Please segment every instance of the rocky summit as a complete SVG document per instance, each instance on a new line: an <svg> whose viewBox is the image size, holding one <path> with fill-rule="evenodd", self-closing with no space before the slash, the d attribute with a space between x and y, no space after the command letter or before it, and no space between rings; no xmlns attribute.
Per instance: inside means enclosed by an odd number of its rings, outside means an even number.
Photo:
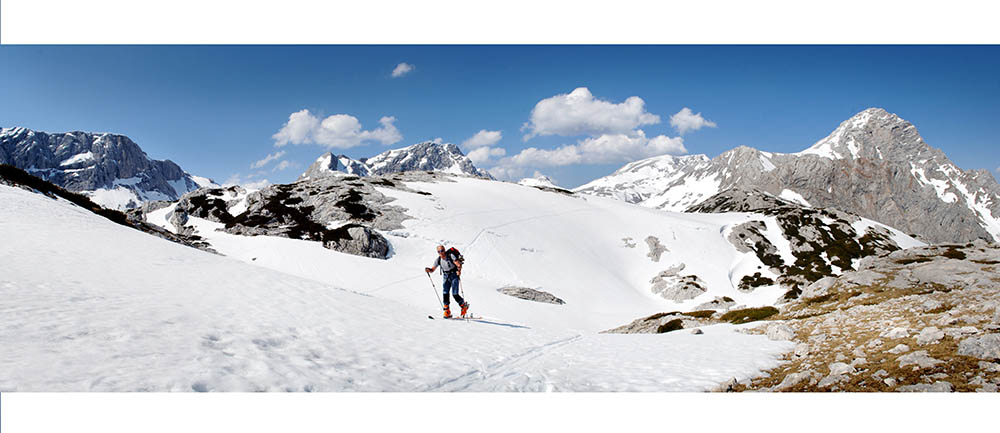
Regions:
<svg viewBox="0 0 1000 433"><path fill-rule="evenodd" d="M717 193L739 186L755 189L808 206L839 209L892 226L932 243L969 241L977 239L1000 241L1000 185L987 170L961 170L939 149L933 148L924 141L913 124L880 108L869 108L841 123L833 132L802 152L790 154L771 153L743 146L731 150L711 159L704 155L676 156L665 155L630 163L610 175L576 188L574 192L611 197L653 208L683 211L704 201Z"/></svg>
<svg viewBox="0 0 1000 433"><path fill-rule="evenodd" d="M487 171L476 168L468 157L454 144L429 141L416 144L403 148L387 151L373 157L355 160L344 155L334 155L329 152L321 156L300 176L299 180L313 179L326 176L352 175L357 176L384 175L412 171L434 171L493 179Z"/></svg>
<svg viewBox="0 0 1000 433"><path fill-rule="evenodd" d="M24 170L35 176L71 191L85 194L93 201L105 207L120 210L139 207L143 202L158 200L176 200L181 196L202 186L213 185L212 180L190 175L170 160L152 160L135 142L123 135L104 133L71 132L50 134L23 128L3 128L0 132L0 164L8 164Z"/></svg>

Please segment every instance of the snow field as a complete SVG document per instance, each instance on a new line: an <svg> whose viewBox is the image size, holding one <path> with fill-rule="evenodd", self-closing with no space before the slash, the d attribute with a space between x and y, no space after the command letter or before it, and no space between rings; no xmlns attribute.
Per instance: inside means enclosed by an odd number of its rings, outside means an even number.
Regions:
<svg viewBox="0 0 1000 433"><path fill-rule="evenodd" d="M268 237L228 239L223 232L210 239L219 250L247 247L246 257L222 257L178 245L115 224L68 204L15 188L0 186L0 263L4 263L0 291L0 391L453 391L457 390L586 391L705 390L731 377L745 378L777 364L776 355L791 348L789 343L738 333L729 325L706 327L702 336L681 332L659 335L610 335L593 332L604 322L619 324L617 317L639 317L619 310L646 302L657 300L640 293L598 294L586 300L582 289L565 291L576 309L557 315L560 306L527 302L497 294L491 286L500 271L466 286L466 293L487 319L480 323L426 319L439 310L423 271L433 253L428 239L391 237L397 254L387 262L310 249L315 243ZM371 262L417 267L416 278L405 284L386 285L386 280L410 277L412 271L391 275ZM317 280L329 275L346 282L373 280L370 284L342 285L363 295ZM606 299L618 302L589 318L583 310ZM298 260L303 277L267 268L288 266ZM481 251L470 241L471 258L487 255ZM449 195L439 190L436 198L447 203ZM320 267L319 253L326 253L326 267ZM528 231L540 233L551 228L535 226ZM257 253L252 265L239 261ZM478 231L471 223L460 235ZM558 243L550 240L539 248L551 248Z"/></svg>

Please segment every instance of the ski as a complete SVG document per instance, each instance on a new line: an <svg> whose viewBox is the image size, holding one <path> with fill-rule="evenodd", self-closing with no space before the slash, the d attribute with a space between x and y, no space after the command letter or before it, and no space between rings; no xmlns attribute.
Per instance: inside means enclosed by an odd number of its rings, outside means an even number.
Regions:
<svg viewBox="0 0 1000 433"><path fill-rule="evenodd" d="M455 316L447 318L443 318L441 319L448 320L480 320L484 318L481 316L476 316L471 314L467 314L467 315L463 317L461 316ZM431 315L428 315L427 318L433 320L436 318Z"/></svg>

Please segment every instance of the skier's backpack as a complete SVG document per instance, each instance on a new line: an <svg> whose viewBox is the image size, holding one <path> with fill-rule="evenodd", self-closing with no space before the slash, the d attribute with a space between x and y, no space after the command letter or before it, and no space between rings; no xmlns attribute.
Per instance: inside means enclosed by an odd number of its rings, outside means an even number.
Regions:
<svg viewBox="0 0 1000 433"><path fill-rule="evenodd" d="M454 247L450 247L446 252L446 256L450 258L452 262L464 265L464 258L460 252Z"/></svg>

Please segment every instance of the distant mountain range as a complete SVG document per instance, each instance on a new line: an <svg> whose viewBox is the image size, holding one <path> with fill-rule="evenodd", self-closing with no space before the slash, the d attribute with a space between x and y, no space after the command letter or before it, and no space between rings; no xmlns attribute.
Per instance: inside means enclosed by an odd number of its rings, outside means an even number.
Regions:
<svg viewBox="0 0 1000 433"><path fill-rule="evenodd" d="M93 201L105 207L119 210L138 207L142 202L157 200L175 201L184 194L204 186L215 185L210 179L191 175L169 160L160 161L149 158L135 142L123 135L104 133L69 132L52 134L16 127L0 129L0 164L7 164L23 169L35 176L71 191L85 194Z"/></svg>
<svg viewBox="0 0 1000 433"><path fill-rule="evenodd" d="M960 170L943 152L926 144L912 124L882 109L870 107L840 124L833 132L802 152L787 154L773 153L742 146L710 159L706 155L674 156L664 155L630 163L610 175L576 188L573 192L614 198L647 207L675 211L691 211L714 195L730 190L757 191L807 206L838 209L886 224L934 243L971 241L977 238L1000 242L1000 185L987 170ZM176 201L184 194L204 186L218 186L208 179L191 175L169 160L152 160L129 138L118 134L74 132L52 134L21 128L0 129L0 164L10 164L64 188L88 195L94 202L113 209L135 208L148 201ZM346 175L365 177L413 171L431 171L494 179L486 171L476 167L455 144L427 141L358 160L330 153L320 156L298 179L303 180ZM522 184L547 187L552 181L544 177L522 180Z"/></svg>
<svg viewBox="0 0 1000 433"><path fill-rule="evenodd" d="M469 159L455 144L428 141L402 148L387 151L373 157L355 160L343 155L334 155L329 152L321 156L300 176L299 180L344 174L361 176L380 175L410 171L435 171L447 173L471 175L488 179L494 178L484 170L476 168Z"/></svg>
<svg viewBox="0 0 1000 433"><path fill-rule="evenodd" d="M933 148L924 141L914 125L880 108L869 108L841 123L832 133L801 152L790 154L770 153L742 146L710 159L706 155L674 156L664 155L630 163L610 175L576 188L574 192L615 198L648 207L676 211L685 211L718 193L736 187L760 190L791 201L810 206L841 209L900 229L934 243L971 241L977 238L1000 242L1000 186L988 170L960 170L941 150Z"/></svg>

